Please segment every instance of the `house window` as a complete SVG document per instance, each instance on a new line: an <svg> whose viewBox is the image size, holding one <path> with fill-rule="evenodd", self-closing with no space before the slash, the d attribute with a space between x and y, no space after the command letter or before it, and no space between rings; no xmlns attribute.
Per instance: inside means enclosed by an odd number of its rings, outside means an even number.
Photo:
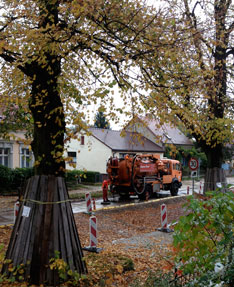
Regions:
<svg viewBox="0 0 234 287"><path fill-rule="evenodd" d="M77 160L76 156L76 152L68 152L68 157L72 159L68 161L70 162L68 163L75 163L76 165Z"/></svg>
<svg viewBox="0 0 234 287"><path fill-rule="evenodd" d="M29 148L22 148L21 151L21 156L20 154L21 160L21 168L29 168L30 166L30 153Z"/></svg>
<svg viewBox="0 0 234 287"><path fill-rule="evenodd" d="M5 167L10 167L10 148L0 148L0 165L7 166Z"/></svg>
<svg viewBox="0 0 234 287"><path fill-rule="evenodd" d="M81 136L81 145L84 145L84 136Z"/></svg>

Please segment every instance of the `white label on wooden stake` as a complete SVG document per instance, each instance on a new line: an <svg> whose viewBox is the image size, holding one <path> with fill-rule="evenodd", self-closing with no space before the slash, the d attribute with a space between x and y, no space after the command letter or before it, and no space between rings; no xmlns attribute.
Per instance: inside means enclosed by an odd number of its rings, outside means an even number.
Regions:
<svg viewBox="0 0 234 287"><path fill-rule="evenodd" d="M24 206L23 209L22 216L27 217L29 217L30 212L31 208L26 206Z"/></svg>

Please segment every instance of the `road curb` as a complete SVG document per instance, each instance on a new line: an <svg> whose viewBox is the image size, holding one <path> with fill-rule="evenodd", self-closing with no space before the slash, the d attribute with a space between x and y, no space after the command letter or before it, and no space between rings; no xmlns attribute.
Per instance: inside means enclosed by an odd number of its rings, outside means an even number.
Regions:
<svg viewBox="0 0 234 287"><path fill-rule="evenodd" d="M117 206L110 206L102 208L97 208L95 212L108 210L119 209L128 207L132 207L137 206L151 204L156 202L160 202L167 201L173 199L179 199L188 197L190 195L183 195L181 196L173 196L155 199L147 201L146 201L135 203L126 204Z"/></svg>

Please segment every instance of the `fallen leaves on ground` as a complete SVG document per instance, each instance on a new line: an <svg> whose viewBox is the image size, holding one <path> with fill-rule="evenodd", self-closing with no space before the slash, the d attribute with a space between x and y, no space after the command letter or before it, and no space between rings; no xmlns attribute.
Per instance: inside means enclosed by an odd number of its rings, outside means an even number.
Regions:
<svg viewBox="0 0 234 287"><path fill-rule="evenodd" d="M163 237L148 236L148 233L154 232L156 229L161 227L160 206L163 202L155 202L146 204L136 205L129 207L105 210L101 210L95 213L97 218L98 240L98 248L102 248L102 252L95 254L85 251L84 254L88 269L88 276L92 282L92 286L115 286L122 287L129 286L137 281L143 283L147 278L150 272L159 270L166 272L173 267L171 264L172 234L163 234ZM85 213L78 213L74 215L81 243L83 247L89 246L89 215ZM168 223L178 220L180 216L184 215L183 205L186 199L185 198L166 200L168 215ZM0 229L0 244L2 243L6 246L9 241L12 227L6 226ZM133 262L134 266L134 270L125 270L122 258L127 258ZM133 237L137 237L137 240L126 240ZM146 241L141 241L140 238L146 238Z"/></svg>
<svg viewBox="0 0 234 287"><path fill-rule="evenodd" d="M0 209L1 211L11 209L13 210L14 206L14 205L18 199L18 197L16 196L0 196Z"/></svg>

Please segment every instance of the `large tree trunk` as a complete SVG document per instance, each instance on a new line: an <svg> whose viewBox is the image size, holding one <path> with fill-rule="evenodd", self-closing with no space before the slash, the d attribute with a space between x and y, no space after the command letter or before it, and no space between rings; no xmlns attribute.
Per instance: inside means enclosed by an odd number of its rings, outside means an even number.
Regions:
<svg viewBox="0 0 234 287"><path fill-rule="evenodd" d="M211 110L211 114L217 119L223 119L225 115L224 112L225 107L227 98L227 69L226 65L227 57L228 35L225 30L225 20L227 13L228 6L231 2L228 4L223 1L216 1L214 8L214 14L216 29L216 40L214 56L215 61L214 68L215 73L214 78L214 92L211 93L209 100L209 106ZM223 162L223 143L218 143L217 139L211 137L211 145L215 147L212 148L211 146L206 146L206 153L208 161L208 167L206 173L205 180L204 191L213 191L217 189L217 183L220 183L222 187L226 187L226 177L224 171L221 167ZM217 133L216 129L220 129L218 123L216 128L214 126L214 135L216 131ZM220 130L220 134L222 131Z"/></svg>
<svg viewBox="0 0 234 287"><path fill-rule="evenodd" d="M223 148L222 144L219 144L212 148L209 146L205 149L204 149L206 153L208 162L207 163L207 168L205 178L204 190L203 188L204 193L207 191L215 191L221 184L222 188L226 186L226 176L223 169L222 170L223 156Z"/></svg>
<svg viewBox="0 0 234 287"><path fill-rule="evenodd" d="M86 267L84 261L79 239L72 211L63 177L65 172L65 163L63 158L64 146L65 122L63 106L60 95L58 80L61 73L61 56L58 55L59 51L55 48L58 43L55 41L51 32L58 23L58 7L61 1L38 0L39 15L38 26L39 31L40 45L35 47L35 55L29 55L28 61L25 61L23 65L19 65L19 69L28 76L31 87L31 96L29 102L29 106L32 114L34 127L32 146L33 153L35 158L35 172L37 176L32 177L28 182L21 205L20 211L11 236L10 243L7 251L6 258L12 260L13 265L25 264L25 270L24 277L28 282L28 275L32 283L37 285L47 283L54 286L59 286L59 282L58 273L51 270L48 266L50 259L55 257L57 250L61 257L68 265L70 269L76 271L81 274L86 272ZM3 272L6 272L10 278L13 272L11 268L7 264L3 266ZM25 215L26 207L30 208L29 216Z"/></svg>
<svg viewBox="0 0 234 287"><path fill-rule="evenodd" d="M35 159L35 171L36 175L30 179L27 185L19 214L17 218L8 248L6 258L12 260L13 267L23 263L25 266L24 278L28 281L28 275L32 284L47 284L55 286L59 286L59 280L58 273L48 267L51 258L55 258L57 250L61 257L68 265L69 269L75 271L80 274L86 273L86 266L84 261L81 247L66 187L64 182L65 164L63 157L64 147L65 121L63 107L59 93L58 80L61 71L59 58L52 54L46 54L47 65L36 61L26 65L27 69L25 73L29 76L32 82L31 97L29 105L34 121L34 129L32 147ZM12 272L8 268L8 263L3 268L3 272L7 273L8 277L12 277ZM25 206L30 207L29 217L24 217Z"/></svg>
<svg viewBox="0 0 234 287"><path fill-rule="evenodd" d="M223 190L225 189L227 183L226 180L226 176L223 169L214 167L215 168L207 168L205 176L204 192L210 191L214 191L218 189Z"/></svg>
<svg viewBox="0 0 234 287"><path fill-rule="evenodd" d="M9 246L6 255L6 259L10 259L14 266L24 264L25 271L23 275L26 281L30 277L30 282L37 285L42 284L46 284L55 286L59 286L58 272L50 269L48 265L51 258L55 258L57 250L61 257L68 265L71 270L76 271L81 274L86 272L86 266L82 259L83 255L74 219L65 184L64 179L60 177L50 176L35 176L28 180L23 201L20 207L19 214L15 223ZM3 265L3 272L6 272L10 278L13 274L8 270L9 264ZM24 214L26 207L30 208L29 217Z"/></svg>
<svg viewBox="0 0 234 287"><path fill-rule="evenodd" d="M63 157L64 147L65 121L63 106L59 93L58 81L58 77L60 73L60 61L56 59L53 55L48 55L47 60L49 64L45 67L37 63L33 63L30 68L30 72L33 75L37 75L32 82L31 97L29 105L34 121L34 129L32 147L35 159L35 170L36 174L43 174L47 175L51 174L59 176L63 176L65 171L65 165ZM49 72L52 68L53 73Z"/></svg>

